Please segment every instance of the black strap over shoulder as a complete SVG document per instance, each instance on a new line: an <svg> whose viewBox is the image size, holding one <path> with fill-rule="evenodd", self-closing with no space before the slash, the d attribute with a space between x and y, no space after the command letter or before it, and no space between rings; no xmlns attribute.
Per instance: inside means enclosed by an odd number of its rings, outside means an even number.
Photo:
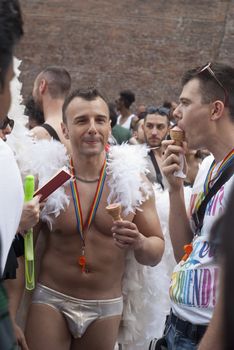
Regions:
<svg viewBox="0 0 234 350"><path fill-rule="evenodd" d="M54 128L50 125L46 123L45 123L41 125L40 126L42 127L47 130L47 131L53 139L57 140L57 141L61 142L59 137L57 133Z"/></svg>
<svg viewBox="0 0 234 350"><path fill-rule="evenodd" d="M151 159L153 165L156 173L157 182L161 185L161 186L164 191L164 187L162 179L162 175L159 167L153 152L153 150L150 150L149 155Z"/></svg>
<svg viewBox="0 0 234 350"><path fill-rule="evenodd" d="M233 175L234 173L234 159L230 164L222 173L218 179L214 184L205 197L202 202L197 211L196 211L192 214L192 218L195 224L197 232L201 231L202 225L203 227L203 223L206 207L210 200L219 190Z"/></svg>

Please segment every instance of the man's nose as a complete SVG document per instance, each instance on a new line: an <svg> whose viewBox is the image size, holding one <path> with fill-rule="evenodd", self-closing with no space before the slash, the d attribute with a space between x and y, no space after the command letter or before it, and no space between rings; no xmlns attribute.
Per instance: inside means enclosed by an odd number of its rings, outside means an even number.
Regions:
<svg viewBox="0 0 234 350"><path fill-rule="evenodd" d="M174 116L175 120L179 120L182 119L181 110L180 109L180 105L178 105L173 112L173 118Z"/></svg>
<svg viewBox="0 0 234 350"><path fill-rule="evenodd" d="M152 135L157 135L158 131L157 127L155 125L152 129Z"/></svg>
<svg viewBox="0 0 234 350"><path fill-rule="evenodd" d="M88 131L89 134L96 134L97 132L95 121L91 120L90 123Z"/></svg>

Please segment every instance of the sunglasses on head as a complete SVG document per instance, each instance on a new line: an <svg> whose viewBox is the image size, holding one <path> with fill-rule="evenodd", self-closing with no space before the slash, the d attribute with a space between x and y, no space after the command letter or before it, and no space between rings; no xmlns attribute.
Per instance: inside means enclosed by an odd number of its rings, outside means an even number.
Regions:
<svg viewBox="0 0 234 350"><path fill-rule="evenodd" d="M213 70L212 71L211 65L212 63L210 62L208 63L198 71L198 75L199 74L206 71L210 74L210 77L211 75L222 89L224 92L224 105L227 105L228 101L228 93L227 91L221 82L217 77Z"/></svg>
<svg viewBox="0 0 234 350"><path fill-rule="evenodd" d="M14 126L14 120L9 118L8 117L7 115L6 117L0 126L0 129L4 129L9 125L12 130Z"/></svg>
<svg viewBox="0 0 234 350"><path fill-rule="evenodd" d="M147 114L157 114L155 113L162 115L169 116L170 111L171 110L165 107L159 107L151 106L147 108Z"/></svg>

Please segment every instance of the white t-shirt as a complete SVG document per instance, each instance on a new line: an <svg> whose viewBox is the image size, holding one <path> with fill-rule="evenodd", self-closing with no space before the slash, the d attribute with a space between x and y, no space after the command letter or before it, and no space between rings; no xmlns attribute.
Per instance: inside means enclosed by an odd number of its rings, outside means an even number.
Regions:
<svg viewBox="0 0 234 350"><path fill-rule="evenodd" d="M21 216L23 207L24 198L24 194L22 182L19 170L13 153L9 146L0 138L0 228L1 250L1 273L3 272L5 265L10 246L17 231Z"/></svg>
<svg viewBox="0 0 234 350"><path fill-rule="evenodd" d="M132 119L135 117L135 114L131 114L126 121L122 124L120 124L120 121L122 116L120 114L117 119L117 124L118 124L127 129L130 129Z"/></svg>
<svg viewBox="0 0 234 350"><path fill-rule="evenodd" d="M170 295L173 313L182 319L190 322L194 324L209 324L217 298L218 267L214 262L213 255L210 248L209 240L211 227L217 218L223 211L226 206L230 191L234 180L234 176L232 176L211 199L206 208L203 225L200 236L195 237L193 241L193 251L185 262L181 261L175 268L172 276L170 288ZM199 199L199 197L203 192L203 188L207 173L213 160L213 156L209 156L203 161L194 184L192 194L190 200L190 207L189 216L194 210L195 206Z"/></svg>

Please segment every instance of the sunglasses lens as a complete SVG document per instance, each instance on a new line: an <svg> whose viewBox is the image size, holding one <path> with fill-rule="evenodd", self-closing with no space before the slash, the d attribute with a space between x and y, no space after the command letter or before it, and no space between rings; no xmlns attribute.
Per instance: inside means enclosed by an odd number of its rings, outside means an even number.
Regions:
<svg viewBox="0 0 234 350"><path fill-rule="evenodd" d="M168 116L170 111L170 109L163 107L158 107L150 106L149 108L148 106L147 112L148 114L152 114L159 113L159 114Z"/></svg>
<svg viewBox="0 0 234 350"><path fill-rule="evenodd" d="M4 129L7 128L8 124L12 130L14 126L14 120L7 117L6 117L2 124L0 125L0 129Z"/></svg>
<svg viewBox="0 0 234 350"><path fill-rule="evenodd" d="M12 130L14 126L14 120L10 119L9 120L9 125L11 128Z"/></svg>

